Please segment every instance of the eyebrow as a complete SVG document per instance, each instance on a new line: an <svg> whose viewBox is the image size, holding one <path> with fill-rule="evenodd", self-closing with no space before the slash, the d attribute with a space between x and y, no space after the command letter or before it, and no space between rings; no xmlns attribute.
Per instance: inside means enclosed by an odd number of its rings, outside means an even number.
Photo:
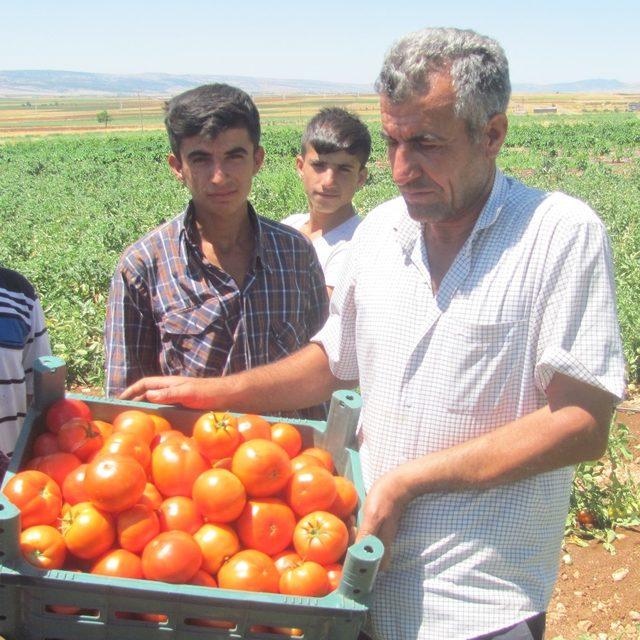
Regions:
<svg viewBox="0 0 640 640"><path fill-rule="evenodd" d="M425 142L441 142L445 140L444 137L433 134L426 133L411 137L405 142L416 142L420 143ZM382 131L381 133L382 137L385 142L395 141L396 139L386 133L387 132Z"/></svg>

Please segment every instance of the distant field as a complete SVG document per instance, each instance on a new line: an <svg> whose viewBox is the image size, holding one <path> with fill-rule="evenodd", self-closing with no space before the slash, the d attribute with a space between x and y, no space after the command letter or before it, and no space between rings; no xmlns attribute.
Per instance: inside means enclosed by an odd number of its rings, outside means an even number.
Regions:
<svg viewBox="0 0 640 640"><path fill-rule="evenodd" d="M18 137L76 133L93 133L121 131L146 131L162 129L164 98L134 97L33 97L11 98L0 98L0 140ZM508 113L518 116L529 116L541 121L599 113L626 112L630 102L640 102L640 95L618 94L516 94L512 98ZM270 97L257 97L256 100L264 125L301 125L323 106L341 106L359 114L366 122L377 121L379 114L377 95L326 95L322 96ZM105 126L97 121L97 113L107 111L112 120ZM535 114L533 109L557 109L557 114Z"/></svg>

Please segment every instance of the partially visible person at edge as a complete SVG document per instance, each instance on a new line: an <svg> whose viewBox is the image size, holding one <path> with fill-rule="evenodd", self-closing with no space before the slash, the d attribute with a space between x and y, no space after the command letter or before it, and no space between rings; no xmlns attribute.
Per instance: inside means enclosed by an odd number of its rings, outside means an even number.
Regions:
<svg viewBox="0 0 640 640"><path fill-rule="evenodd" d="M28 280L18 272L0 266L0 483L7 468L31 401L33 390L33 366L37 358L51 354L47 330L41 306L35 290Z"/></svg>
<svg viewBox="0 0 640 640"><path fill-rule="evenodd" d="M317 253L323 270L329 297L336 285L347 258L349 243L360 221L352 203L356 191L364 185L367 177L366 165L371 151L371 138L366 125L356 116L342 108L323 108L308 123L302 136L301 151L296 160L296 167L308 199L309 212L293 214L281 221L299 230L311 240Z"/></svg>
<svg viewBox="0 0 640 640"><path fill-rule="evenodd" d="M405 36L389 50L377 84L392 176L402 195L369 212L353 237L349 263L332 296L330 318L310 344L283 362L226 379L186 380L178 378L142 380L124 395L200 407L232 407L243 411L311 405L331 391L359 379L364 400L359 425L360 459L368 492L358 536L376 534L385 543L389 564L376 580L369 632L374 638L388 640L542 639L546 611L555 582L574 465L604 454L613 407L624 393L624 366L616 310L611 250L603 223L586 204L567 195L531 189L497 169L496 158L506 136L510 84L506 56L497 42L474 32L451 29L427 29Z"/></svg>
<svg viewBox="0 0 640 640"><path fill-rule="evenodd" d="M114 397L143 376L176 374L197 377L226 375L278 360L302 347L320 329L328 314L328 301L322 271L311 243L298 232L256 214L248 198L253 178L263 164L264 150L260 145L260 116L251 98L243 91L224 84L210 84L187 91L168 101L165 121L171 148L168 160L172 172L187 188L192 196L185 210L126 249L113 276L105 326L106 392ZM301 412L306 417L325 417L323 406Z"/></svg>

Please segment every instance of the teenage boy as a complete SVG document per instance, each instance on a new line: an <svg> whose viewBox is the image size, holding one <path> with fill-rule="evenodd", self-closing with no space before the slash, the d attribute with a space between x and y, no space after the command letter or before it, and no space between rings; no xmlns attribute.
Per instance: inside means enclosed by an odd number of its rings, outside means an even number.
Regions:
<svg viewBox="0 0 640 640"><path fill-rule="evenodd" d="M345 261L350 240L360 220L355 211L352 202L355 192L364 185L367 177L366 165L371 151L371 139L367 127L358 117L340 108L324 108L309 121L302 137L301 152L296 159L296 166L308 199L309 213L290 215L282 222L299 230L311 240L322 266L329 296L337 283Z"/></svg>
<svg viewBox="0 0 640 640"><path fill-rule="evenodd" d="M150 375L182 375L200 377L224 375L275 361L304 345L321 327L328 313L328 302L321 268L311 243L290 228L257 215L248 198L253 179L263 163L264 150L260 145L260 122L255 104L245 92L224 84L210 84L187 91L168 101L165 121L171 148L168 160L172 172L189 190L192 198L184 211L125 250L112 281L105 330L107 394L114 397L138 379Z"/></svg>

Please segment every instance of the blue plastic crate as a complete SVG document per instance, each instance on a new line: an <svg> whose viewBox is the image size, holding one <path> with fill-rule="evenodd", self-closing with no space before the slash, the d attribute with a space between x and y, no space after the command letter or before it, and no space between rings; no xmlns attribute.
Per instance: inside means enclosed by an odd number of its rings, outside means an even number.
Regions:
<svg viewBox="0 0 640 640"><path fill-rule="evenodd" d="M120 579L62 570L40 571L22 559L19 547L20 513L0 492L0 635L9 640L135 640L158 639L200 640L210 638L281 640L290 636L261 631L258 627L287 627L300 629L304 640L351 640L357 638L367 612L378 567L383 554L383 544L373 535L348 548L341 584L337 590L322 598L315 598L244 592L141 580ZM358 453L352 446L361 403L357 393L341 391L334 393L327 422L286 419L298 427L303 437L303 446L321 446L332 452L338 472L353 480L362 501L364 493ZM66 368L59 358L47 357L36 363L35 403L28 415L4 483L17 472L23 462L30 458L34 438L44 431L43 410L64 394ZM109 421L127 407L164 415L176 428L189 432L202 412L163 405L129 402L67 394L88 403L95 419ZM159 621L133 620L131 614L157 614ZM231 628L205 626L217 622ZM74 613L64 613L64 606L75 608ZM273 422L281 419L266 417Z"/></svg>

